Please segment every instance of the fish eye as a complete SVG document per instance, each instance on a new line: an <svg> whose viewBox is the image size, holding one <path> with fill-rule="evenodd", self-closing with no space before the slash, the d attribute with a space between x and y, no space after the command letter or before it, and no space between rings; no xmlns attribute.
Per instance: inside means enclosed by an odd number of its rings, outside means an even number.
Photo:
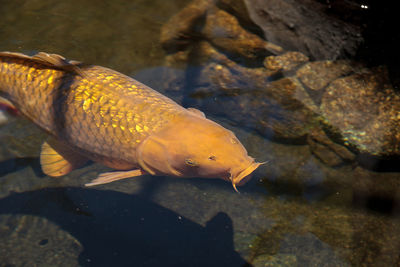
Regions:
<svg viewBox="0 0 400 267"><path fill-rule="evenodd" d="M215 161L216 160L216 156L212 155L207 158L210 160Z"/></svg>
<svg viewBox="0 0 400 267"><path fill-rule="evenodd" d="M198 165L193 159L187 158L189 159L185 159L185 163L190 166L198 166Z"/></svg>
<svg viewBox="0 0 400 267"><path fill-rule="evenodd" d="M234 144L238 144L239 142L237 138L231 138L231 143Z"/></svg>

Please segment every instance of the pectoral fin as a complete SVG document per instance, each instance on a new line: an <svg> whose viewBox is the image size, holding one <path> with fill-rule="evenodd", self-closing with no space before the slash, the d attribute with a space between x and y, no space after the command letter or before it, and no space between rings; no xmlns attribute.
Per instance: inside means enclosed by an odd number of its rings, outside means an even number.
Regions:
<svg viewBox="0 0 400 267"><path fill-rule="evenodd" d="M51 139L43 143L40 157L40 161L42 169L45 174L49 176L56 177L62 176L67 174L73 170L85 164L88 160L88 159L74 151L68 146L57 141L53 139Z"/></svg>
<svg viewBox="0 0 400 267"><path fill-rule="evenodd" d="M137 159L140 167L148 173L152 175L158 175L163 174L177 176L182 176L182 174L171 165L171 160L169 156L167 148L162 140L154 136L148 136L142 143L137 150Z"/></svg>
<svg viewBox="0 0 400 267"><path fill-rule="evenodd" d="M140 176L147 173L139 169L134 169L136 170L122 171L108 172L100 174L97 178L88 183L85 184L86 187L97 185L109 183L115 181L133 177Z"/></svg>

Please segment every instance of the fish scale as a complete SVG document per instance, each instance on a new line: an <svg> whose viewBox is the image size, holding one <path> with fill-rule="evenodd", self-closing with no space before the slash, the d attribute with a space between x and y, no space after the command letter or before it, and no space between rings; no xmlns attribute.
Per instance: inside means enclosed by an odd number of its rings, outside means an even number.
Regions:
<svg viewBox="0 0 400 267"><path fill-rule="evenodd" d="M21 112L49 133L81 150L89 153L90 158L97 161L103 157L109 157L128 162L136 162L135 150L142 140L151 133L158 130L182 112L183 108L161 94L129 77L104 67L96 66L81 66L82 75L54 66L39 63L27 57L23 58L1 54L0 59L0 91L6 94Z"/></svg>

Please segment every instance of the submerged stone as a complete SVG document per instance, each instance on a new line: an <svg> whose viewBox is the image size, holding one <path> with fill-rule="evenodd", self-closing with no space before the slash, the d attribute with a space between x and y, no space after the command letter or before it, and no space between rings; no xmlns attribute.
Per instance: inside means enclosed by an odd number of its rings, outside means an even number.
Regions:
<svg viewBox="0 0 400 267"><path fill-rule="evenodd" d="M346 76L355 71L352 65L352 62L343 60L338 61L321 61L311 62L307 64L302 67L297 71L296 76L300 79L303 84L312 90L319 90L325 87L331 82L341 77Z"/></svg>
<svg viewBox="0 0 400 267"><path fill-rule="evenodd" d="M327 165L332 167L336 167L348 162L351 162L355 160L355 154L351 152L345 147L332 141L325 133L322 129L313 129L308 136L307 141L310 147L311 152L320 160Z"/></svg>
<svg viewBox="0 0 400 267"><path fill-rule="evenodd" d="M279 253L275 255L271 255L267 254L258 256L252 263L255 267L272 267L277 266L286 267L297 266L298 264L296 255L280 253Z"/></svg>
<svg viewBox="0 0 400 267"><path fill-rule="evenodd" d="M265 58L264 63L265 68L276 71L289 71L302 64L308 62L309 58L305 55L299 52L287 52L279 56L270 56Z"/></svg>
<svg viewBox="0 0 400 267"><path fill-rule="evenodd" d="M392 87L387 77L387 72L385 68L380 68L369 70L336 80L329 85L322 99L321 110L324 117L324 122L335 136L339 136L344 144L360 152L376 156L387 156L400 155L400 96Z"/></svg>
<svg viewBox="0 0 400 267"><path fill-rule="evenodd" d="M198 50L198 54L208 57L208 63L203 67L192 81L192 89L187 100L188 105L194 105L213 114L223 116L235 123L256 130L264 135L276 140L291 139L298 141L305 138L310 128L314 127L317 122L316 113L318 109L297 79L290 77L271 81L271 77L277 72L261 68L248 68L241 66L218 52L207 43L203 43L202 48L204 52Z"/></svg>
<svg viewBox="0 0 400 267"><path fill-rule="evenodd" d="M286 50L300 51L315 60L336 59L350 55L355 55L359 44L362 42L361 31L360 27L353 24L344 22L342 19L332 16L330 9L325 7L323 1L299 1L277 0L246 0L247 8L251 18L264 32L265 39L284 48ZM345 9L348 15L350 7L358 5L346 3L347 7ZM346 1L339 1L342 3Z"/></svg>
<svg viewBox="0 0 400 267"><path fill-rule="evenodd" d="M262 14L257 16L254 12L259 8L268 14L277 9L283 11L286 4L278 0L274 0L277 6L258 7L264 1L239 1L234 4L229 0L210 1L202 0L195 0L163 26L161 37L163 43L179 48L183 41L185 45L180 51L172 52L167 47L166 66L184 69L185 75L180 76L173 84L181 85L185 92L184 105L196 107L207 111L207 115L222 117L237 125L254 130L271 139L292 143L308 143L315 156L329 166L337 166L355 160L358 153L381 157L399 156L400 131L399 126L400 96L393 88L387 77L387 72L380 68L371 70L363 68L361 64L346 60L323 60L310 62L308 57L323 58L332 52L335 59L336 48L341 48L340 38L346 38L346 27L334 31L341 34L327 51L318 50L327 40L303 38L300 44L300 51L286 51L262 38L253 23L245 23L252 19L266 32L268 38L275 35L279 29L269 29L269 22L264 24L258 20L266 17ZM299 38L292 36L294 30L305 25L288 25L293 28L278 34L288 33L290 46ZM310 36L325 36L324 32L307 32L311 29L302 28ZM297 7L291 6L287 10L302 17L298 13ZM280 20L286 21L291 19L281 17L282 12L278 12ZM306 54L307 49L303 45L312 47L310 54ZM360 39L354 38L351 43L356 44ZM246 15L244 6L249 9L250 14ZM352 28L349 34L354 34L357 30ZM321 27L331 28L323 23Z"/></svg>
<svg viewBox="0 0 400 267"><path fill-rule="evenodd" d="M200 30L199 27L207 9L209 9L213 4L214 0L196 0L189 4L178 13L169 19L169 21L163 25L161 30L160 37L160 42L165 50L169 52L174 52L185 49L193 40Z"/></svg>
<svg viewBox="0 0 400 267"><path fill-rule="evenodd" d="M214 45L226 53L230 53L234 56L239 56L248 59L256 60L265 57L265 55L273 53L279 53L283 51L279 46L271 44L262 39L256 35L247 31L243 28L241 26L236 18L227 12L218 8L214 8L209 10L206 17L203 31L204 37L208 39Z"/></svg>

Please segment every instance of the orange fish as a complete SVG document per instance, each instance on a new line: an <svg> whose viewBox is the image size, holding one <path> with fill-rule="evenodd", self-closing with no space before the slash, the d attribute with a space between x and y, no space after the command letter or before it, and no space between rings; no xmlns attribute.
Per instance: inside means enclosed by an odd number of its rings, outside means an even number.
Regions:
<svg viewBox="0 0 400 267"><path fill-rule="evenodd" d="M85 186L96 185L145 174L187 177L221 178L231 182L234 188L244 183L252 172L261 164L254 161L240 142L231 131L206 118L202 112L192 108L186 109L160 93L129 77L107 68L93 65L86 65L76 61L69 61L59 55L40 52L33 56L9 52L0 52L0 91L20 112L49 133L50 137L43 145L40 157L40 161L44 174L55 177L62 176L81 166L90 159L120 171L104 173Z"/></svg>

